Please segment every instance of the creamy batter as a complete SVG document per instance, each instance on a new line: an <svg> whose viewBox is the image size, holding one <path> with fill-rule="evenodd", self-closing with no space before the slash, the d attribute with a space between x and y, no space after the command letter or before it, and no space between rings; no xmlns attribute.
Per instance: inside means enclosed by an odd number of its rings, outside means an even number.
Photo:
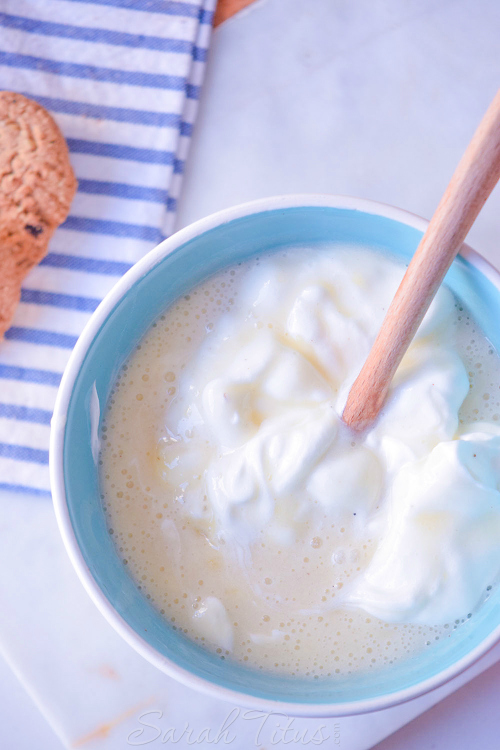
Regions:
<svg viewBox="0 0 500 750"><path fill-rule="evenodd" d="M362 437L353 436L339 420L348 392L367 355L404 270L401 264L367 248L334 246L282 250L223 271L175 303L151 328L118 377L102 427L101 482L103 501L118 552L141 589L174 628L220 655L257 668L316 678L377 668L405 657L452 633L487 597L499 574L500 518L500 358L466 311L445 287L441 289L397 372L386 406L373 429Z"/></svg>

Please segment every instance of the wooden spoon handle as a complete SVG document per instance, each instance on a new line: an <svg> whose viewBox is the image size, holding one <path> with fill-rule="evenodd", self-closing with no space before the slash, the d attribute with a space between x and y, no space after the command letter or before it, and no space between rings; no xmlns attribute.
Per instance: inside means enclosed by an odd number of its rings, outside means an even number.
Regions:
<svg viewBox="0 0 500 750"><path fill-rule="evenodd" d="M500 177L500 94L499 90L479 126L458 166L418 247L385 317L381 328L361 372L351 388L343 414L343 421L357 432L363 430L374 421L383 405L396 370L442 281L475 219Z"/></svg>

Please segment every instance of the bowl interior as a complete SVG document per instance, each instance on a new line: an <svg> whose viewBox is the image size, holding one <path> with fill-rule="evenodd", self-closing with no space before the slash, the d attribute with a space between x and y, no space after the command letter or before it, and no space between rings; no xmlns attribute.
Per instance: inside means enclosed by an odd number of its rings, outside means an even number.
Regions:
<svg viewBox="0 0 500 750"><path fill-rule="evenodd" d="M120 561L107 530L99 493L96 453L97 424L119 369L155 318L180 295L224 266L283 245L318 243L361 243L409 260L419 241L421 232L405 223L359 210L316 206L261 211L222 224L199 235L170 252L133 285L109 313L94 337L76 377L68 408L63 447L63 467L67 506L77 543L92 577L113 608L138 636L157 652L156 664L166 663L164 657L185 670L214 684L259 698L311 705L331 705L372 700L409 688L451 666L480 644L500 624L500 597L498 589L479 610L454 633L454 637L434 644L421 654L390 669L339 679L310 680L285 678L252 670L217 658L173 630L138 589ZM494 345L500 350L500 291L466 258L458 257L447 277L447 284L467 305Z"/></svg>

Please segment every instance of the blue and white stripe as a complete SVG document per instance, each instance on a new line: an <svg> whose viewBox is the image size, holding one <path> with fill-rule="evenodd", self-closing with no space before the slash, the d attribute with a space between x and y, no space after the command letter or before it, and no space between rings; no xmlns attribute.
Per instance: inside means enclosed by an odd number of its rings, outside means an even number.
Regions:
<svg viewBox="0 0 500 750"><path fill-rule="evenodd" d="M13 324L0 345L0 488L49 495L48 454L50 419L61 375L79 333L104 295L134 262L171 232L205 67L215 0L3 0L0 7L0 65L1 87L36 99L53 114L67 140L79 186L69 217L54 235L48 256L26 278Z"/></svg>

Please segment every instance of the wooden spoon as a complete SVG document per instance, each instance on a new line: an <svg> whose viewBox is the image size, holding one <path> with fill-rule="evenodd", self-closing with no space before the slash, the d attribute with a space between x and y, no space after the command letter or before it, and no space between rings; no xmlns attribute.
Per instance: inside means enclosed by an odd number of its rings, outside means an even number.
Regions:
<svg viewBox="0 0 500 750"><path fill-rule="evenodd" d="M373 423L384 403L393 377L430 304L469 230L500 177L500 89L481 122L456 170L420 243L389 308L373 346L361 371L350 391L343 414L343 421L355 431L362 431Z"/></svg>

